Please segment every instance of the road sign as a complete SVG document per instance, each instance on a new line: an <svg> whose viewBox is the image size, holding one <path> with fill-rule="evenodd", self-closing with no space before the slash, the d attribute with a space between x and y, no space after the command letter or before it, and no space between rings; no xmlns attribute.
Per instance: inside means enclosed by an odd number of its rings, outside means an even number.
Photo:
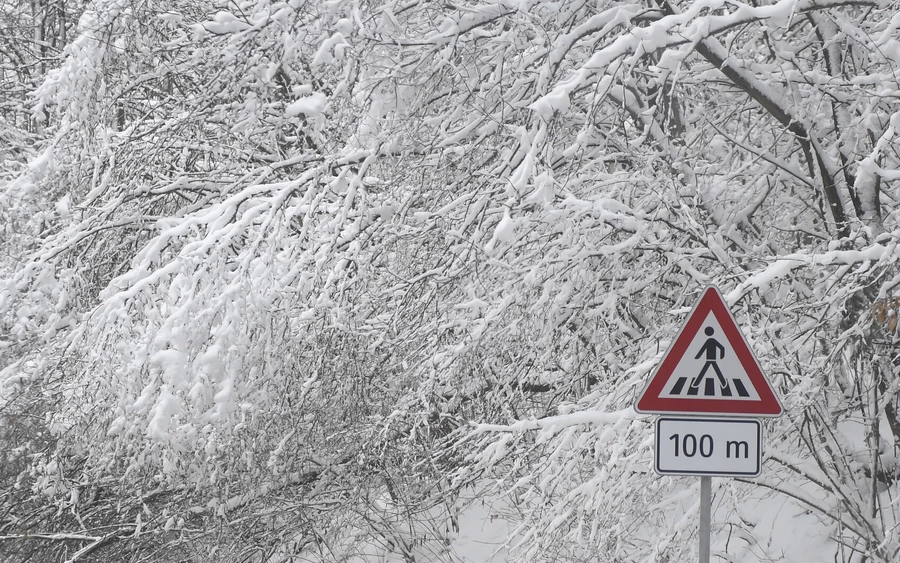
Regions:
<svg viewBox="0 0 900 563"><path fill-rule="evenodd" d="M658 473L665 475L685 475L733 477L738 476L758 476L761 470L762 430L759 420L749 419L723 419L659 417L656 422L656 445L655 468Z"/></svg>
<svg viewBox="0 0 900 563"><path fill-rule="evenodd" d="M751 415L765 417L781 416L783 409L718 290L711 285L703 293L635 404L635 410L640 413L679 414Z"/></svg>

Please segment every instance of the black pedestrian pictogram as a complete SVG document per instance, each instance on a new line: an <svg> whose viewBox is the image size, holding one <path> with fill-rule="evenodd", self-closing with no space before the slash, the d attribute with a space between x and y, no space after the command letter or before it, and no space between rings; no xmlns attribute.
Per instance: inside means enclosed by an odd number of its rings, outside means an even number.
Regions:
<svg viewBox="0 0 900 563"><path fill-rule="evenodd" d="M725 358L725 347L712 337L715 332L714 327L706 327L704 333L709 337L696 355L695 360L705 356L705 362L699 374L693 378L685 391L689 377L679 377L669 394L675 396L680 395L684 391L687 396L696 396L701 395L701 382L702 384L702 397L733 397L732 385L739 397L751 397L744 384L739 378L732 378L731 383L726 379L718 365L718 361ZM714 372L715 378L706 376L710 369ZM717 393L716 378L719 384Z"/></svg>
<svg viewBox="0 0 900 563"><path fill-rule="evenodd" d="M716 363L720 359L724 359L725 353L725 348L717 340L711 337L715 332L712 327L708 327L703 331L709 337L694 358L698 359L705 354L706 361L698 376L691 383L691 388L697 388L703 380L706 373L711 368L715 371L723 391L730 386ZM711 384L714 392L714 381L711 379L707 381L706 389L710 389Z"/></svg>

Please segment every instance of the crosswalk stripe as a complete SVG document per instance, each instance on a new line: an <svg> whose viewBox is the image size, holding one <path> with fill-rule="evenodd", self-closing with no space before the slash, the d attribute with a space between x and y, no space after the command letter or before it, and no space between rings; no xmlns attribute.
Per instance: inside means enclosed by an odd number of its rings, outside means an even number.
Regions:
<svg viewBox="0 0 900 563"><path fill-rule="evenodd" d="M677 380L671 392L672 395L679 395L682 389L687 381L687 377L682 377Z"/></svg>
<svg viewBox="0 0 900 563"><path fill-rule="evenodd" d="M719 394L716 390L720 387L716 378L706 378L702 391L702 396L707 397L715 397L719 395L723 397L733 397L732 384L739 397L748 398L751 396L742 381L737 378L731 378L732 385L721 389ZM683 393L688 396L696 396L701 395L701 386L688 386L688 377L679 377L668 394L671 396L677 396Z"/></svg>

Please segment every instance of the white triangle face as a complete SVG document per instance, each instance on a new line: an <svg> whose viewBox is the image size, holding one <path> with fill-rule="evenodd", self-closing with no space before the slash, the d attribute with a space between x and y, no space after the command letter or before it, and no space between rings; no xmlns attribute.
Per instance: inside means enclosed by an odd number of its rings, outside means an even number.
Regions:
<svg viewBox="0 0 900 563"><path fill-rule="evenodd" d="M760 396L714 315L710 312L663 387L659 397L669 399L708 399L742 401L760 401Z"/></svg>

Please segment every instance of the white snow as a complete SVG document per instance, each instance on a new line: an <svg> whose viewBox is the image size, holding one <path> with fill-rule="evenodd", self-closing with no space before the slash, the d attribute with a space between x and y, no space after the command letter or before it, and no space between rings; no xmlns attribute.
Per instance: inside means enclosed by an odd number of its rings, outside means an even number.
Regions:
<svg viewBox="0 0 900 563"><path fill-rule="evenodd" d="M204 22L203 26L209 31L216 34L225 34L241 32L251 27L249 23L238 18L230 12L220 11L214 17L213 21Z"/></svg>
<svg viewBox="0 0 900 563"><path fill-rule="evenodd" d="M285 114L288 117L294 117L298 115L303 114L309 117L314 117L323 113L327 104L328 98L324 93L319 92L315 92L310 95L300 98L286 107Z"/></svg>
<svg viewBox="0 0 900 563"><path fill-rule="evenodd" d="M502 217L495 227L493 235L485 246L485 250L489 252L495 248L499 242L511 243L516 240L515 225L515 221L510 217L509 209L504 208Z"/></svg>

